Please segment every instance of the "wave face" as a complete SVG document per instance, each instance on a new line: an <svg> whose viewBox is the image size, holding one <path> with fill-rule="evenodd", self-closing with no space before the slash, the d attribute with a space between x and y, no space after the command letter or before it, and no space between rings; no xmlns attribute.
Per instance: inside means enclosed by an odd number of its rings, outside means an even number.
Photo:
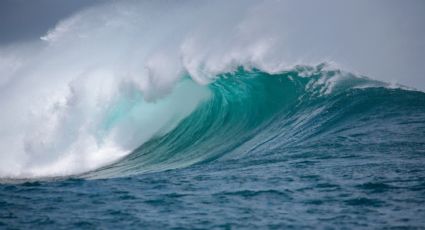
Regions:
<svg viewBox="0 0 425 230"><path fill-rule="evenodd" d="M299 66L291 70L276 74L267 73L256 69L246 70L241 67L234 72L219 75L215 81L207 86L211 96L200 104L192 113L181 121L174 129L163 135L151 139L118 162L83 175L83 177L94 178L125 176L149 172L153 172L184 167L194 164L223 159L262 157L278 153L284 155L296 151L315 151L321 148L333 148L336 152L352 145L368 146L383 142L393 147L397 146L404 140L424 147L425 143L421 138L425 133L425 93L398 88L393 89L387 84L337 70L327 70L325 64L316 67ZM411 126L415 126L416 131L412 133ZM345 154L355 154L350 151Z"/></svg>

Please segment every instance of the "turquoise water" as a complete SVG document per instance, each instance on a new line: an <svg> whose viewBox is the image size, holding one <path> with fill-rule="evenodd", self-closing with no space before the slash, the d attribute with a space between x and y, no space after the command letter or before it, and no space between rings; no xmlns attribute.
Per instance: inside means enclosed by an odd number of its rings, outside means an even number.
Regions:
<svg viewBox="0 0 425 230"><path fill-rule="evenodd" d="M425 228L425 93L391 85L337 70L328 70L322 65L315 67L299 66L289 71L274 74L240 68L234 72L220 75L211 83L205 86L212 95L174 128L154 137L117 162L90 172L69 177L22 180L3 179L0 185L0 228L80 228L84 229L109 228L237 228L375 228L394 227ZM103 129L107 130L122 118L136 100L118 100L117 104L105 118ZM188 75L183 81L191 81Z"/></svg>

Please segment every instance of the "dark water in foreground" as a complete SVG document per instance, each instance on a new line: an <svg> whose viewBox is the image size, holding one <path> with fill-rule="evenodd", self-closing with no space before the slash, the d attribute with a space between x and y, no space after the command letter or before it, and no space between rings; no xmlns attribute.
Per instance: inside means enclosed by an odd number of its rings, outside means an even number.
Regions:
<svg viewBox="0 0 425 230"><path fill-rule="evenodd" d="M398 89L391 89L380 83L335 71L325 71L320 69L308 69L309 77L300 76L307 70L296 70L272 76L262 72L240 70L230 76L224 76L208 86L215 97L206 102L171 132L146 143L129 156L110 166L82 175L69 178L26 181L4 181L0 185L0 228L76 229L205 228L350 228L425 228L425 93Z"/></svg>

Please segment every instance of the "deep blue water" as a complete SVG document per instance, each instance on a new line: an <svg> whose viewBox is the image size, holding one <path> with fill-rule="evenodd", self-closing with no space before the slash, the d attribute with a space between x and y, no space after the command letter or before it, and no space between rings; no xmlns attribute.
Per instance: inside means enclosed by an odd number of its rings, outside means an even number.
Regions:
<svg viewBox="0 0 425 230"><path fill-rule="evenodd" d="M213 95L174 129L145 143L128 156L116 163L88 173L62 178L44 178L25 180L2 179L0 186L0 228L70 229L110 229L217 228L221 229L244 228L339 228L425 228L425 93L401 88L391 88L386 84L335 70L324 70L320 67L299 67L291 71L272 75L256 70L239 70L234 73L224 74L207 86Z"/></svg>

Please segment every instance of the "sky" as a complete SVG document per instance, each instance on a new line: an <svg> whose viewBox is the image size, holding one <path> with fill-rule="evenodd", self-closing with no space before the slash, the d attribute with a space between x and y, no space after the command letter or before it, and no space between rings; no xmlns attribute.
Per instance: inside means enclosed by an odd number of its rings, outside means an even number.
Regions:
<svg viewBox="0 0 425 230"><path fill-rule="evenodd" d="M347 1L326 0L322 1L301 0L299 1L265 1L266 3L275 2L284 2L277 7L270 7L262 11L264 18L273 18L269 23L271 29L282 30L287 43L285 52L289 54L298 53L287 58L306 60L312 57L338 63L342 68L380 80L408 85L421 90L425 90L425 75L423 69L425 62L425 1L419 0L379 0L371 1L367 0ZM0 48L6 46L37 40L44 35L60 21L65 19L82 9L100 4L109 1L103 0L75 0L71 1L63 0L1 0L0 5ZM222 1L218 8L222 7L224 13L228 5L236 5L254 1ZM281 15L276 19L268 15L268 11L273 12L269 15ZM182 5L192 1L180 1ZM167 1L158 1L167 5ZM267 21L261 25L267 27ZM217 19L223 16L217 15Z"/></svg>
<svg viewBox="0 0 425 230"><path fill-rule="evenodd" d="M7 44L29 40L36 39L45 34L47 30L55 26L58 21L69 16L79 10L89 6L98 4L101 1L95 0L34 0L30 1L24 0L0 0L0 44Z"/></svg>

